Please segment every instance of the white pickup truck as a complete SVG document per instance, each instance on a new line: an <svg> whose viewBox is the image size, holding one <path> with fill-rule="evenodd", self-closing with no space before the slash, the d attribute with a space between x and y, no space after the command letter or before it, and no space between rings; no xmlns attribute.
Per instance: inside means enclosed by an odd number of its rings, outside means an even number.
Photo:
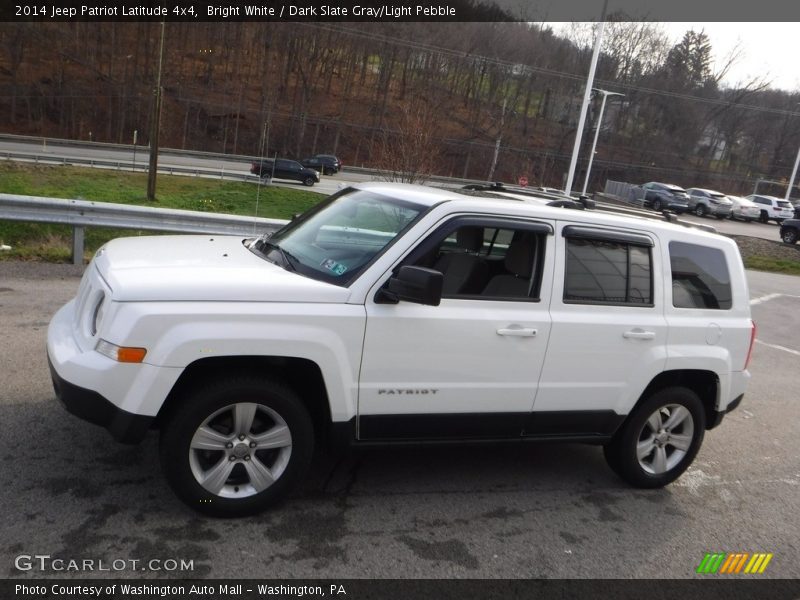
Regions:
<svg viewBox="0 0 800 600"><path fill-rule="evenodd" d="M741 403L749 377L747 367L755 334L744 271L736 244L726 237L654 219L548 206L544 200L373 182L342 190L272 235L259 237L171 236L116 239L101 248L87 268L76 297L56 313L49 327L47 348L56 394L71 413L107 428L118 441L139 442L150 429L159 429L161 465L172 488L192 508L215 515L251 515L286 495L304 476L316 446L338 438L357 444L492 440L562 440L600 444L612 469L633 486L658 488L676 479L692 463L706 432Z"/></svg>

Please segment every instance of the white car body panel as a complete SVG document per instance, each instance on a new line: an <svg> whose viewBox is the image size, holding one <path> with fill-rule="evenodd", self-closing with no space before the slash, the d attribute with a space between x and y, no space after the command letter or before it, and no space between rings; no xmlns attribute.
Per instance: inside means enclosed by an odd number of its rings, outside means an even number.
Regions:
<svg viewBox="0 0 800 600"><path fill-rule="evenodd" d="M391 184L363 184L357 187L411 199L432 208L346 288L291 273L248 251L241 238L220 236L164 236L115 240L106 245L89 266L76 299L60 310L48 331L48 350L56 373L76 384L98 392L113 404L133 414L155 415L183 369L199 359L227 356L275 356L304 358L320 366L334 422L349 421L358 414L385 414L610 410L627 415L651 380L666 369L711 369L719 377L719 411L744 390L748 376L743 366L749 345L750 319L746 282L734 243L723 237L650 219L538 206L534 203L464 197L454 192ZM373 297L405 255L441 222L459 215L499 216L554 224L554 234L547 237L541 302L516 302L445 300L438 306L374 304ZM643 233L653 238L654 307L594 306L563 303L564 239L560 234L566 223ZM673 309L668 285L670 269L667 245L673 239L721 248L729 258L735 309L729 311ZM147 348L142 364L118 364L94 351L99 338L118 345ZM497 330L511 325L538 330L534 338L510 338L497 335ZM379 390L409 388L440 390L435 395L416 394L392 398ZM626 339L624 332L638 329L654 332L653 340ZM96 333L90 330L94 306L104 296ZM718 326L722 334L711 343L708 332Z"/></svg>

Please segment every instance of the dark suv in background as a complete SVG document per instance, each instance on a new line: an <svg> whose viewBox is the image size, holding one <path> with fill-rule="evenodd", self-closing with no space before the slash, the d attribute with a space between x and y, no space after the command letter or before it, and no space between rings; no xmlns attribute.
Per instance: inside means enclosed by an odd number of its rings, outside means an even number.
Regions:
<svg viewBox="0 0 800 600"><path fill-rule="evenodd" d="M266 159L259 162L252 163L250 172L257 175L263 179L268 179L272 178L296 180L301 182L307 186L311 186L320 181L318 171L303 166L299 162L287 159L278 158L276 159Z"/></svg>
<svg viewBox="0 0 800 600"><path fill-rule="evenodd" d="M340 160L335 155L321 154L317 154L310 158L303 159L301 162L303 166L315 169L322 172L325 175L330 175L338 173L341 169L342 165Z"/></svg>
<svg viewBox="0 0 800 600"><path fill-rule="evenodd" d="M677 185L654 182L649 182L642 185L631 188L630 195L630 200L633 204L641 202L643 207L647 208L651 208L657 211L666 210L671 210L679 214L687 212L689 208L689 196L685 190Z"/></svg>

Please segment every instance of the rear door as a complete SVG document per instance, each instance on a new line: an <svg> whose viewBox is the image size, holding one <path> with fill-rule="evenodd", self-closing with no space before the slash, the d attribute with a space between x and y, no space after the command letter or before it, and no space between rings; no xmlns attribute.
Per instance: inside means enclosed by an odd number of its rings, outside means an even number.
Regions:
<svg viewBox="0 0 800 600"><path fill-rule="evenodd" d="M560 222L556 230L556 260L553 298L551 304L552 331L528 433L591 437L607 435L613 432L654 376L663 370L666 358L667 327L663 311L663 277L659 248L655 236L641 231L584 226Z"/></svg>

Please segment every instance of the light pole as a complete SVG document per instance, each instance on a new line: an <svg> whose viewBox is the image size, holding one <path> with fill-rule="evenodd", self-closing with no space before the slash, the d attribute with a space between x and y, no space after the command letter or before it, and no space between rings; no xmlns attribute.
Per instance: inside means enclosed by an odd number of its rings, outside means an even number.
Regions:
<svg viewBox="0 0 800 600"><path fill-rule="evenodd" d="M798 165L800 165L800 148L799 148L790 179L788 187L786 192L785 199L787 202L790 201L790 197L792 188L794 184L795 179L798 169ZM796 103L794 107L800 105L800 103Z"/></svg>
<svg viewBox="0 0 800 600"><path fill-rule="evenodd" d="M586 115L597 63L602 42L606 13L608 4L608 0L604 1L594 47L591 62L576 132L572 155L564 190L567 195L570 195L579 151L582 138Z"/></svg>
<svg viewBox="0 0 800 600"><path fill-rule="evenodd" d="M592 165L603 117L605 107L608 96L619 96L624 97L624 94L611 92L609 91L595 88L594 90L602 95L602 100L596 128L587 168L586 175L582 191L582 195L585 195L587 191L590 175Z"/></svg>

